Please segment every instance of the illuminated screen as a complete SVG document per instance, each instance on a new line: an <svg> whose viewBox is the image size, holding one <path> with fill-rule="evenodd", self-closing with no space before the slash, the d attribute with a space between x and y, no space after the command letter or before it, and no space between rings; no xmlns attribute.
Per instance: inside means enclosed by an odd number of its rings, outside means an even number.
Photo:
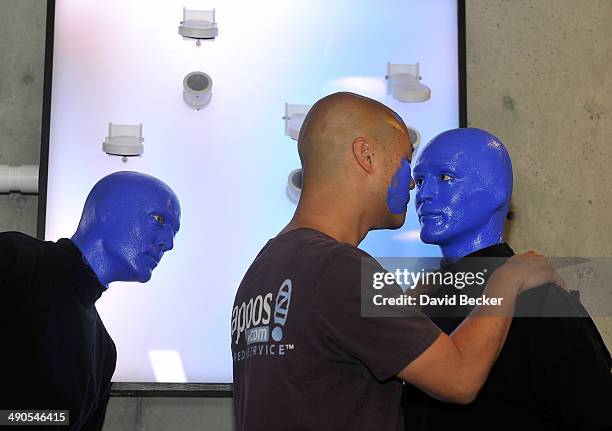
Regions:
<svg viewBox="0 0 612 431"><path fill-rule="evenodd" d="M81 0L56 0L48 153L45 236L48 241L74 235L87 193L100 178L118 170L134 170L158 177L175 189L182 206L181 230L148 283L113 283L96 304L100 315L117 346L118 360L114 382L231 382L230 319L233 299L241 278L259 250L287 224L296 208L287 191L289 173L300 166L295 141L286 134L285 106L310 105L323 96L338 91L351 91L379 100L398 112L425 142L443 130L459 127L459 105L457 1L453 0L347 0L267 1ZM396 231L380 231L369 234L361 246L374 256L438 256L437 249L420 243L412 198L405 227ZM109 124L142 125L144 154L126 159L103 152L103 143L109 134ZM178 31L185 7L189 10L214 10L219 35L213 40L184 40ZM431 98L420 102L402 102L388 92L388 63L395 65L419 65L421 83L395 79L400 98L416 88L421 97L428 88ZM183 79L193 71L205 72L212 82L210 101L198 111L184 99ZM189 81L197 88L208 87L207 77L200 76Z"/></svg>

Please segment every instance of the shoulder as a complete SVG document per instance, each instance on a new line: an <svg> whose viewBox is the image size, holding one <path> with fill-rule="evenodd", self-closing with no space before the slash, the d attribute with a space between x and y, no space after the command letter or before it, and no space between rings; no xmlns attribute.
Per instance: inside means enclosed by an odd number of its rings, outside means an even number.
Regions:
<svg viewBox="0 0 612 431"><path fill-rule="evenodd" d="M349 244L341 243L337 243L333 246L328 248L322 257L326 272L328 275L340 274L345 277L349 276L358 280L363 271L378 270L382 268L374 258L364 251Z"/></svg>
<svg viewBox="0 0 612 431"><path fill-rule="evenodd" d="M0 315L4 318L13 315L26 300L31 293L33 286L33 279L39 272L40 257L44 251L44 243L27 235L16 232L5 232L0 234Z"/></svg>
<svg viewBox="0 0 612 431"><path fill-rule="evenodd" d="M45 246L44 242L25 234L18 232L2 232L0 235L0 253L4 259L16 258L16 257L21 256L25 257L29 256L33 257L42 251Z"/></svg>
<svg viewBox="0 0 612 431"><path fill-rule="evenodd" d="M40 243L41 241L26 234L20 232L14 231L9 231L5 232L0 232L0 243L4 244L7 243L30 243L32 244L36 243Z"/></svg>
<svg viewBox="0 0 612 431"><path fill-rule="evenodd" d="M522 327L535 342L544 350L554 355L579 351L586 352L590 350L589 346L596 346L601 337L596 327L592 321L587 311L577 298L570 293L553 284L547 284L522 293L517 300L516 316L531 317L535 318L519 319L517 327Z"/></svg>
<svg viewBox="0 0 612 431"><path fill-rule="evenodd" d="M336 243L334 246L329 248L321 256L319 274L317 278L317 287L316 291L324 298L340 296L344 298L349 297L361 298L361 292L364 287L365 282L372 279L374 273L385 271L375 259L367 253L362 250L348 244Z"/></svg>
<svg viewBox="0 0 612 431"><path fill-rule="evenodd" d="M520 294L517 300L515 316L520 317L574 317L585 316L586 312L577 299L571 294L565 290L554 284L549 283L526 291Z"/></svg>

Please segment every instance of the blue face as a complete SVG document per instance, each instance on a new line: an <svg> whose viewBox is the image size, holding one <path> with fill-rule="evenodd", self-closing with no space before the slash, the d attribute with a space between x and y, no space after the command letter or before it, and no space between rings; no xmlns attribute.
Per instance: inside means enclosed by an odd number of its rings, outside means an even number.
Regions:
<svg viewBox="0 0 612 431"><path fill-rule="evenodd" d="M152 272L159 263L165 252L171 250L174 245L174 238L180 227L180 206L175 195L162 187L141 187L131 200L119 202L111 209L114 215L118 215L116 223L104 223L103 228L104 248L114 266L113 271L116 280L146 282L151 278Z"/></svg>
<svg viewBox="0 0 612 431"><path fill-rule="evenodd" d="M503 226L512 187L511 165L504 148L492 144L491 139L492 135L478 129L458 129L442 134L432 140L419 155L413 172L417 190L416 199L416 210L421 226L421 240L426 243L441 245L445 257L460 257L501 241Z"/></svg>
<svg viewBox="0 0 612 431"><path fill-rule="evenodd" d="M152 272L159 263L165 252L172 249L174 245L174 238L180 227L180 204L174 192L163 182L141 172L115 172L103 178L93 187L87 199L78 229L72 239L99 280L105 286L114 281L131 281L146 282L151 278Z"/></svg>
<svg viewBox="0 0 612 431"><path fill-rule="evenodd" d="M392 178L391 183L387 191L387 205L391 214L403 214L407 211L407 206L410 200L411 180L412 180L410 163L404 158L402 161L400 166Z"/></svg>

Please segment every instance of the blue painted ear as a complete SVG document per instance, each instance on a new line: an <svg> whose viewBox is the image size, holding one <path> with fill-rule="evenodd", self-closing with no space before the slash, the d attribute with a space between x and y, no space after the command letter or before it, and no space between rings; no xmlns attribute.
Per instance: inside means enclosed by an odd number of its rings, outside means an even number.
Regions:
<svg viewBox="0 0 612 431"><path fill-rule="evenodd" d="M387 204L389 209L392 214L402 214L406 212L410 198L411 168L411 167L409 162L404 158L400 166L393 177L387 192Z"/></svg>

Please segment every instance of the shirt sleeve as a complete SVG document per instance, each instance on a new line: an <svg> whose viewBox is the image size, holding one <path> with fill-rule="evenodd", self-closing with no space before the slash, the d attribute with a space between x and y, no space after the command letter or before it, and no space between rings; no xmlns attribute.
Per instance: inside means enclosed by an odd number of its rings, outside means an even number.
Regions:
<svg viewBox="0 0 612 431"><path fill-rule="evenodd" d="M392 378L426 350L437 338L441 331L432 321L413 307L405 308L401 316L393 312L394 317L362 317L362 301L369 297L362 294L361 279L374 271L384 271L380 265L372 264L373 258L369 262L350 252L336 253L331 257L317 284L317 307L323 324L338 347L364 364L378 381L384 381ZM401 292L400 287L394 284L380 290L383 296L398 296Z"/></svg>

